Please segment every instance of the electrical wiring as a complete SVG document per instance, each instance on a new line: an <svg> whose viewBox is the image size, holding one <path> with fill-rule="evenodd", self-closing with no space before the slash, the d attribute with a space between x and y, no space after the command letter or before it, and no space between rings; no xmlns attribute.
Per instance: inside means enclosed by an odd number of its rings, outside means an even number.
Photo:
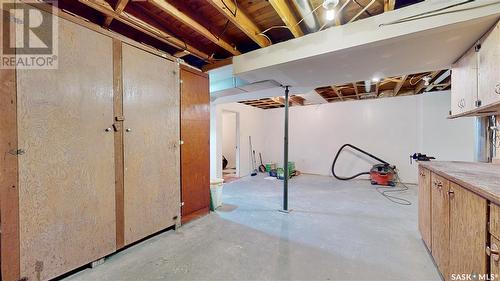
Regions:
<svg viewBox="0 0 500 281"><path fill-rule="evenodd" d="M386 187L380 186L376 188L377 192L378 192L387 199L392 202L396 204L407 206L412 205L412 204L409 200L389 194L391 193L395 193L400 194L409 190L409 187L403 183L396 170L396 175L397 183L398 185L402 185L402 187L400 188L395 189L395 187ZM387 190L382 190L382 189L386 189Z"/></svg>
<svg viewBox="0 0 500 281"><path fill-rule="evenodd" d="M231 10L225 2L224 0L221 0L226 9L234 16L232 17L236 17L238 9L238 5L237 0L235 0L233 1L235 6L235 10L234 12L232 11Z"/></svg>
<svg viewBox="0 0 500 281"><path fill-rule="evenodd" d="M272 26L257 34L258 35L265 37L271 44L273 43L271 39L264 33L266 33L271 30L281 28L291 30L291 28L293 28L297 26L303 21L306 20L304 19L317 11L321 6L322 8L322 4L321 4L316 7L310 12L302 17L296 24L291 27L285 26L286 25L276 26Z"/></svg>
<svg viewBox="0 0 500 281"><path fill-rule="evenodd" d="M409 80L409 82L411 86L415 86L422 78L426 76L426 74L422 74L420 75L413 75ZM413 82L413 79L416 77L418 77L417 81L415 82Z"/></svg>

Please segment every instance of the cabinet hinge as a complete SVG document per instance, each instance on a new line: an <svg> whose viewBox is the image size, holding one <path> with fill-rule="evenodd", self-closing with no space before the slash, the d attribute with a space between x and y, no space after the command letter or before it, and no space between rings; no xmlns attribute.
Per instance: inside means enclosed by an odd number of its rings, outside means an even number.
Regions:
<svg viewBox="0 0 500 281"><path fill-rule="evenodd" d="M475 52L479 52L481 48L481 44L476 44L475 47Z"/></svg>
<svg viewBox="0 0 500 281"><path fill-rule="evenodd" d="M480 100L476 100L475 102L475 106L478 107L480 107L482 105L482 101Z"/></svg>
<svg viewBox="0 0 500 281"><path fill-rule="evenodd" d="M183 145L184 143L184 141L183 140L179 140L179 145Z"/></svg>
<svg viewBox="0 0 500 281"><path fill-rule="evenodd" d="M180 206L184 206L184 202L181 202Z"/></svg>
<svg viewBox="0 0 500 281"><path fill-rule="evenodd" d="M123 121L126 119L122 116L116 116L115 119L117 121Z"/></svg>

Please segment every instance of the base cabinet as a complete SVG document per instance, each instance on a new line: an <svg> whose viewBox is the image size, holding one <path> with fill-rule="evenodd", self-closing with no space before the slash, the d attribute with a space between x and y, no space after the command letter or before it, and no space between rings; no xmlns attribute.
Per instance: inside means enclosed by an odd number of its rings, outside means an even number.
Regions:
<svg viewBox="0 0 500 281"><path fill-rule="evenodd" d="M472 276L479 275L483 275L487 273L487 257L485 254L485 245L487 245L487 201L471 192L453 183L450 183L449 199L450 205L450 211L449 268L449 274L469 274Z"/></svg>
<svg viewBox="0 0 500 281"><path fill-rule="evenodd" d="M419 190L418 195L419 201L418 205L419 213L418 211L419 217L418 216L419 225L419 229L422 236L422 239L428 248L430 249L432 248L431 239L431 178L430 171L421 167L419 170Z"/></svg>
<svg viewBox="0 0 500 281"><path fill-rule="evenodd" d="M485 250L488 243L488 201L446 178L420 166L419 171L419 227L422 238L429 249L434 260L444 280L457 280L456 276L488 276L488 263L495 263L498 270L498 247L500 243L490 246L490 261ZM430 198L426 197L428 186Z"/></svg>
<svg viewBox="0 0 500 281"><path fill-rule="evenodd" d="M431 251L437 266L446 281L448 280L449 272L449 196L448 192L449 186L449 182L445 179L435 174L431 174L431 221L431 234L432 244Z"/></svg>

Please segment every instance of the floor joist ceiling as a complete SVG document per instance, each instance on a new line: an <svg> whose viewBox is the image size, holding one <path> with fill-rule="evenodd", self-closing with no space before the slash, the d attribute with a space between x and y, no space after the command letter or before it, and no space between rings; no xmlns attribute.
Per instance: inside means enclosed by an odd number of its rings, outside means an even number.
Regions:
<svg viewBox="0 0 500 281"><path fill-rule="evenodd" d="M443 91L451 88L451 70L442 70L440 71L432 71L400 76L383 78L379 80L371 81L360 81L339 85L334 85L315 88L315 92L327 103L355 100L370 99L401 96L416 95L424 92ZM283 96L282 97L267 98L256 100L250 100L239 102L244 104L263 109L279 108L284 106ZM292 95L290 98L290 106L299 106L316 104L305 99L299 95Z"/></svg>
<svg viewBox="0 0 500 281"><path fill-rule="evenodd" d="M140 0L59 0L57 3L62 10L86 19L103 27L122 34L183 59L194 66L207 70L231 63L231 57L321 30L329 27L348 23L398 8L398 2L407 5L422 1L420 0L403 1L389 0L340 0L335 9L335 20L326 21L326 11L322 5L324 0ZM303 15L298 7L306 3L314 12ZM312 30L306 26L304 19L311 19L319 24ZM48 4L53 2L45 0Z"/></svg>

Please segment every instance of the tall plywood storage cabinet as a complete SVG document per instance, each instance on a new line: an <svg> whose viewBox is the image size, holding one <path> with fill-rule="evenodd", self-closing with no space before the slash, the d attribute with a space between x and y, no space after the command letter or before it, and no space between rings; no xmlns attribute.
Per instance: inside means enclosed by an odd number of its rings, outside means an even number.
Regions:
<svg viewBox="0 0 500 281"><path fill-rule="evenodd" d="M58 22L58 68L53 70L0 69L0 77L2 84L0 96L0 151L2 158L0 162L1 281L25 280L48 280L101 258L127 245L167 228L178 225L180 213L179 98L179 64L131 41L80 21L62 15Z"/></svg>

